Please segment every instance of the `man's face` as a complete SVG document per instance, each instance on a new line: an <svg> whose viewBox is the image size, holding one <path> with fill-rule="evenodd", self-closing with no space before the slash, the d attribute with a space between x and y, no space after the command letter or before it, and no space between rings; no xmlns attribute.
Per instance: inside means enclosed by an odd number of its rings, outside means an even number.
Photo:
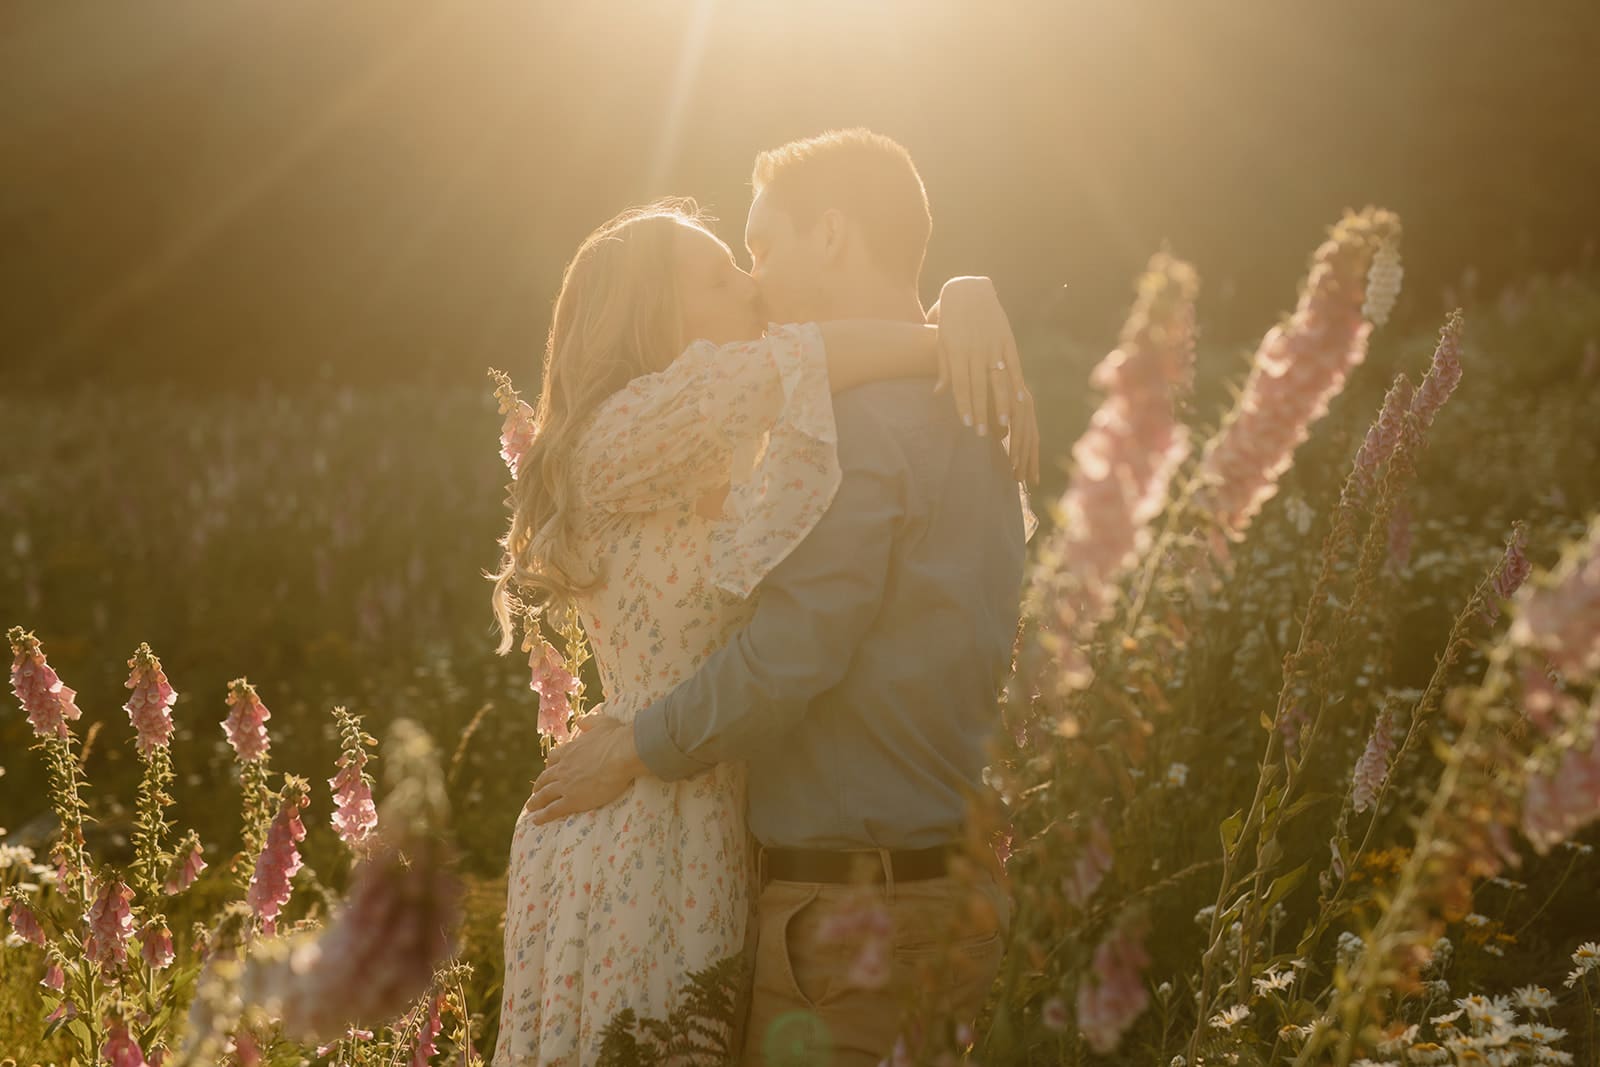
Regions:
<svg viewBox="0 0 1600 1067"><path fill-rule="evenodd" d="M752 259L752 275L760 287L768 319L782 323L816 321L825 317L827 264L823 252L822 226L813 226L806 232L797 232L792 215L773 203L765 188L753 201L747 220L745 242Z"/></svg>

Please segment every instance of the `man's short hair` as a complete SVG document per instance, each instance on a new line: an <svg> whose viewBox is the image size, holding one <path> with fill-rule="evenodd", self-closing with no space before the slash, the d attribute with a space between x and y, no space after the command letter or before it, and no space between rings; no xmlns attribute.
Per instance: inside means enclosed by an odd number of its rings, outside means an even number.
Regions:
<svg viewBox="0 0 1600 1067"><path fill-rule="evenodd" d="M931 230L931 216L923 182L907 150L892 138L861 128L830 131L760 153L756 158L752 182L757 195L766 190L771 201L790 215L798 229L806 230L829 208L837 209L860 226L869 255L884 272L915 285L919 279Z"/></svg>

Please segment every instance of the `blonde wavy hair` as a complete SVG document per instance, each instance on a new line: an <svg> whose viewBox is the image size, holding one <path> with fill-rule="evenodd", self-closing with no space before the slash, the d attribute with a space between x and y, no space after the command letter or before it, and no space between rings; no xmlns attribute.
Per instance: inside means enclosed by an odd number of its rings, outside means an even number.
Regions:
<svg viewBox="0 0 1600 1067"><path fill-rule="evenodd" d="M492 606L500 634L499 654L507 653L515 640L517 617L573 598L599 580L588 569L573 527L574 494L570 479L574 447L590 417L604 401L639 376L665 368L682 348L681 308L676 277L674 240L684 224L705 230L705 219L691 199L669 199L624 211L589 234L565 269L548 337L532 442L521 460L508 504L512 511L509 530L498 542L504 550L499 570L485 575L493 581Z"/></svg>

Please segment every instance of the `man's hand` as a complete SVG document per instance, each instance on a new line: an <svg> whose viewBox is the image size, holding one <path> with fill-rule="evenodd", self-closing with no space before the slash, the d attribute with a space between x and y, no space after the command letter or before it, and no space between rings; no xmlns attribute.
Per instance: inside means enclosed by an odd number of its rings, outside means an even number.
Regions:
<svg viewBox="0 0 1600 1067"><path fill-rule="evenodd" d="M526 811L533 813L535 825L543 825L569 815L596 809L614 801L626 791L635 779L649 772L635 751L631 725L592 713L578 719L580 734L550 750L544 770L534 782L534 792L525 806Z"/></svg>

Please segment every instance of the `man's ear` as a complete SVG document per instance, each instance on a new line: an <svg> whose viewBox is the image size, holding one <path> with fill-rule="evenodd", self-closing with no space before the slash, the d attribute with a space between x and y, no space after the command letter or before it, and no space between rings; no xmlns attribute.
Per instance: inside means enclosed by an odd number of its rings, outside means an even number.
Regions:
<svg viewBox="0 0 1600 1067"><path fill-rule="evenodd" d="M847 221L841 212L833 207L822 211L817 223L823 261L830 265L836 265L843 259L848 243L849 229Z"/></svg>

